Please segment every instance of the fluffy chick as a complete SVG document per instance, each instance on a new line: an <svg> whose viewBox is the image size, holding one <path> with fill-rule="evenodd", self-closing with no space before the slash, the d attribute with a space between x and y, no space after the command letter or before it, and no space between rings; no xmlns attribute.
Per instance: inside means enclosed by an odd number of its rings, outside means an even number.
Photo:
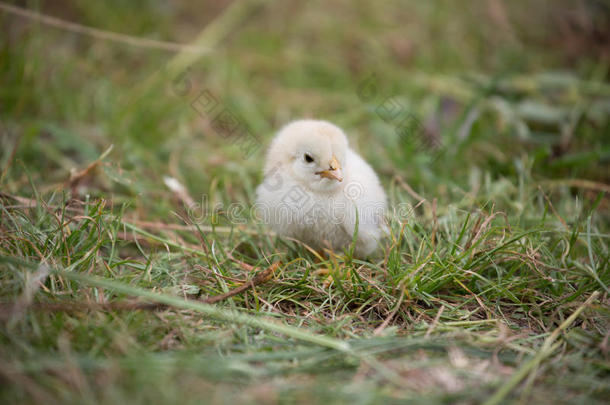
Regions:
<svg viewBox="0 0 610 405"><path fill-rule="evenodd" d="M256 207L259 217L280 235L295 238L318 250L329 248L337 252L351 245L357 224L357 236L354 252L357 257L369 256L379 245L379 240L385 232L384 214L386 209L386 196L373 169L356 153L349 148L347 138L340 128L326 121L312 120L299 120L288 124L277 133L268 150L264 172L264 179L257 189L257 202Z"/></svg>

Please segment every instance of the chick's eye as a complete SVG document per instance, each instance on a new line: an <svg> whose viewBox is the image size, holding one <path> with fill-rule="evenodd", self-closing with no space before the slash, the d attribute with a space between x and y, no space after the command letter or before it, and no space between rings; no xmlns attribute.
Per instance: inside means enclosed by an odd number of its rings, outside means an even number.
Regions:
<svg viewBox="0 0 610 405"><path fill-rule="evenodd" d="M315 160L314 159L311 155L307 154L304 154L304 159L307 163L311 163Z"/></svg>

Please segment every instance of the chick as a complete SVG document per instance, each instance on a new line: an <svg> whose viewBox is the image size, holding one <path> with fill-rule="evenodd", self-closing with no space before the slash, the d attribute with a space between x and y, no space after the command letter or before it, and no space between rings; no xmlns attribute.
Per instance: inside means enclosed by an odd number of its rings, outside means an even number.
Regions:
<svg viewBox="0 0 610 405"><path fill-rule="evenodd" d="M354 253L357 257L366 257L375 251L386 229L384 218L386 207L386 196L373 169L356 153L349 148L346 136L340 128L326 121L312 120L299 120L288 124L277 133L268 150L264 172L264 179L257 189L257 202L255 207L260 219L271 226L273 230L281 236L294 238L317 250L330 249L334 251L340 251L350 246L356 233Z"/></svg>

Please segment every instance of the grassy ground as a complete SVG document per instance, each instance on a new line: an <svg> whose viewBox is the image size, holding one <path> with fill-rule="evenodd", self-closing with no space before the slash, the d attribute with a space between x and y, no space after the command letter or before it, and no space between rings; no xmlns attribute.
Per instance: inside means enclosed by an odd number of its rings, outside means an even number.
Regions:
<svg viewBox="0 0 610 405"><path fill-rule="evenodd" d="M0 11L0 34L0 396L2 403L389 403L407 400L413 403L604 403L610 395L609 320L610 157L609 8L603 1L474 1L464 5L446 1L422 2L214 2L209 8L184 2L21 1L16 5L104 31L76 33ZM338 123L379 174L391 200L392 237L384 241L382 253L367 260L353 259L348 252L321 261L300 244L274 238L249 213L260 178L265 145L279 126L298 117L317 117ZM231 291L278 261L272 278L211 306L198 300ZM103 38L105 32L192 45L204 53L157 49L161 45ZM229 133L234 118L247 125L254 140L248 144ZM170 307L133 309L134 300L164 303ZM164 183L165 176L179 180L187 192L171 191ZM204 100L218 102L214 113ZM214 117L224 108L223 123Z"/></svg>

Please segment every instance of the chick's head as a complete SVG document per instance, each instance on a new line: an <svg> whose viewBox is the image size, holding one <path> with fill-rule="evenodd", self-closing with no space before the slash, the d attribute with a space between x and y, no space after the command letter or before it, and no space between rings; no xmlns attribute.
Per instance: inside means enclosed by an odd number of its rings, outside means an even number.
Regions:
<svg viewBox="0 0 610 405"><path fill-rule="evenodd" d="M327 192L332 191L340 187L343 180L343 171L348 145L347 138L341 129L327 121L309 120L299 120L291 123L282 128L273 141L268 152L265 173L276 171L280 176L286 176L302 186L314 191Z"/></svg>

